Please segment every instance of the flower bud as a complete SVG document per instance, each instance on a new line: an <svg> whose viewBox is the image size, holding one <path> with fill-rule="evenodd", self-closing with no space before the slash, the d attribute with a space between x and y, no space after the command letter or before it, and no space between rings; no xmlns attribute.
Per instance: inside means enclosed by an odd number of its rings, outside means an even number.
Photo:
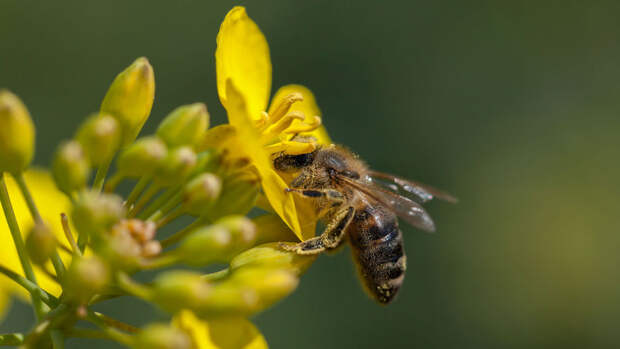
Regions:
<svg viewBox="0 0 620 349"><path fill-rule="evenodd" d="M298 278L292 270L264 267L255 267L253 268L242 268L233 272L227 283L234 283L240 287L252 289L257 294L257 301L250 311L253 313L261 311L267 308L288 295L295 290L299 282Z"/></svg>
<svg viewBox="0 0 620 349"><path fill-rule="evenodd" d="M73 223L80 234L100 234L109 230L124 217L125 212L123 207L122 200L119 196L112 194L108 194L93 192L85 192L80 194L79 198L74 205L72 215Z"/></svg>
<svg viewBox="0 0 620 349"><path fill-rule="evenodd" d="M118 159L117 166L120 173L126 176L137 177L152 175L155 170L159 167L166 157L168 151L163 141L156 137L144 137L139 139L121 152Z"/></svg>
<svg viewBox="0 0 620 349"><path fill-rule="evenodd" d="M77 132L75 137L82 146L91 163L96 166L106 163L111 160L118 149L120 144L120 129L117 120L112 116L105 114L96 114L89 117L81 126Z"/></svg>
<svg viewBox="0 0 620 349"><path fill-rule="evenodd" d="M223 187L221 193L216 202L204 215L211 220L216 220L224 216L239 214L240 215L246 215L254 205L259 192L259 180L253 175L245 175L230 178L224 178Z"/></svg>
<svg viewBox="0 0 620 349"><path fill-rule="evenodd" d="M182 261L190 265L199 266L217 262L228 262L237 254L251 246L256 238L256 230L253 223L248 218L241 216L234 216L219 221L215 224L201 228L193 232L181 242L175 253Z"/></svg>
<svg viewBox="0 0 620 349"><path fill-rule="evenodd" d="M202 279L201 275L193 272L185 271L171 271L160 274L153 282L151 297L153 302L157 304L164 309L171 312L175 312L181 309L193 309L204 303L208 296L211 288L207 282Z"/></svg>
<svg viewBox="0 0 620 349"><path fill-rule="evenodd" d="M0 173L6 171L16 174L22 172L30 163L34 154L35 132L35 128L28 111L20 99L15 95L7 90L0 90Z"/></svg>
<svg viewBox="0 0 620 349"><path fill-rule="evenodd" d="M55 154L52 165L52 171L54 179L59 189L69 195L74 191L83 189L86 185L90 174L90 166L88 160L85 155L82 146L76 141L69 141L60 145Z"/></svg>
<svg viewBox="0 0 620 349"><path fill-rule="evenodd" d="M110 114L118 120L122 131L122 145L128 145L136 138L145 122L150 114L154 98L155 88L154 73L150 64L146 58L142 57L136 60L115 78L102 101L101 112Z"/></svg>
<svg viewBox="0 0 620 349"><path fill-rule="evenodd" d="M150 324L138 332L136 336L132 340L131 347L135 349L190 349L194 348L192 341L188 334L181 330L165 324Z"/></svg>
<svg viewBox="0 0 620 349"><path fill-rule="evenodd" d="M163 186L179 183L187 177L195 166L197 162L197 156L190 146L182 146L168 152L167 157L162 162L160 167L154 172L154 181Z"/></svg>
<svg viewBox="0 0 620 349"><path fill-rule="evenodd" d="M53 233L47 225L42 223L37 223L30 231L26 239L26 247L29 257L35 264L42 265L53 255L56 249L57 243L56 239Z"/></svg>
<svg viewBox="0 0 620 349"><path fill-rule="evenodd" d="M203 318L220 318L224 316L246 316L251 314L258 308L259 298L255 290L249 288L245 288L235 283L225 281L214 286L206 300L197 307L192 309L197 315Z"/></svg>
<svg viewBox="0 0 620 349"><path fill-rule="evenodd" d="M209 115L205 104L201 103L196 103L189 105L181 106L172 111L160 124L156 134L171 148L185 145L196 147L202 140L209 125Z"/></svg>
<svg viewBox="0 0 620 349"><path fill-rule="evenodd" d="M109 269L97 256L85 257L87 258L78 257L74 258L63 279L63 290L67 298L71 299L81 304L87 303L91 297L102 290L107 284L110 278Z"/></svg>
<svg viewBox="0 0 620 349"><path fill-rule="evenodd" d="M190 181L184 188L184 204L188 212L198 216L207 210L220 194L222 186L221 180L216 175L209 173L203 173Z"/></svg>
<svg viewBox="0 0 620 349"><path fill-rule="evenodd" d="M230 263L230 269L234 271L238 269L252 267L277 268L291 270L297 275L301 275L316 259L316 255L300 255L293 252L286 251L279 247L279 243L267 243L250 249L237 255Z"/></svg>

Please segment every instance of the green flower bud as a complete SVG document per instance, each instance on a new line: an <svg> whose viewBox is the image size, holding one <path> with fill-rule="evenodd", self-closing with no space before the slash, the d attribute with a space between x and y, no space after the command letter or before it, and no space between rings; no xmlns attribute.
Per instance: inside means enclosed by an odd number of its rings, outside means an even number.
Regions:
<svg viewBox="0 0 620 349"><path fill-rule="evenodd" d="M15 95L7 90L0 90L0 173L6 171L16 174L22 172L30 163L34 155L35 133L34 125L27 109L20 99Z"/></svg>
<svg viewBox="0 0 620 349"><path fill-rule="evenodd" d="M209 173L203 173L190 181L184 188L184 204L188 212L198 216L207 210L220 194L222 186L221 180L216 175Z"/></svg>
<svg viewBox="0 0 620 349"><path fill-rule="evenodd" d="M171 150L168 154L154 174L154 181L159 184L165 186L180 183L192 172L197 162L197 156L191 147L185 146L184 146Z"/></svg>
<svg viewBox="0 0 620 349"><path fill-rule="evenodd" d="M244 174L240 176L224 178L223 188L218 199L208 211L203 213L207 218L213 221L225 216L238 214L243 215L247 214L254 206L259 193L259 181L256 176Z"/></svg>
<svg viewBox="0 0 620 349"><path fill-rule="evenodd" d="M52 173L55 181L59 189L69 195L74 191L85 188L90 174L90 165L84 153L82 146L76 141L69 141L60 145L55 154L52 165Z"/></svg>
<svg viewBox="0 0 620 349"><path fill-rule="evenodd" d="M54 254L57 245L57 241L53 233L47 225L38 222L30 231L26 239L26 249L31 260L36 264L42 265Z"/></svg>
<svg viewBox="0 0 620 349"><path fill-rule="evenodd" d="M112 83L102 102L101 108L101 112L110 114L118 120L122 131L122 145L128 145L136 138L147 119L151 111L154 98L155 88L154 73L150 64L146 58L142 57L134 61L131 65L118 75Z"/></svg>
<svg viewBox="0 0 620 349"><path fill-rule="evenodd" d="M131 347L135 349L190 349L194 348L192 341L188 334L177 328L164 324L150 324L144 328L133 338Z"/></svg>
<svg viewBox="0 0 620 349"><path fill-rule="evenodd" d="M95 114L88 118L81 126L77 132L75 137L82 146L91 163L96 166L106 163L111 160L118 149L120 145L120 129L117 120L112 116L105 114Z"/></svg>
<svg viewBox="0 0 620 349"><path fill-rule="evenodd" d="M284 269L255 267L257 268L244 268L234 272L226 279L213 287L206 301L198 307L193 309L199 316L207 318L226 316L249 316L269 307L292 292L297 286L299 282L298 278L292 271Z"/></svg>
<svg viewBox="0 0 620 349"><path fill-rule="evenodd" d="M160 274L154 281L151 292L152 301L164 309L170 312L175 312L182 309L193 309L204 303L209 295L211 287L199 274L187 271L171 271Z"/></svg>
<svg viewBox="0 0 620 349"><path fill-rule="evenodd" d="M232 273L232 276L226 282L233 283L242 288L248 288L253 290L257 296L256 304L250 309L252 313L262 311L288 295L295 290L299 282L298 278L292 270L265 267L267 268L256 267L254 268L242 268Z"/></svg>
<svg viewBox="0 0 620 349"><path fill-rule="evenodd" d="M190 265L199 266L217 262L228 262L236 255L242 251L250 247L256 239L256 229L251 220L243 216L236 216L234 217L228 217L219 221L215 224L201 228L193 232L181 242L179 246L174 253L184 262Z"/></svg>
<svg viewBox="0 0 620 349"><path fill-rule="evenodd" d="M85 192L80 194L73 207L72 218L77 231L81 234L100 234L109 230L124 217L125 213L121 198L117 195L94 192Z"/></svg>
<svg viewBox="0 0 620 349"><path fill-rule="evenodd" d="M155 170L160 167L167 155L168 151L163 141L156 137L144 137L139 139L134 143L127 147L119 156L117 166L120 173L126 176L133 177L139 177L152 175Z"/></svg>
<svg viewBox="0 0 620 349"><path fill-rule="evenodd" d="M63 291L67 298L77 302L77 303L84 304L88 302L92 296L101 291L108 283L110 279L110 275L108 267L97 256L85 257L87 258L78 257L74 258L63 279Z"/></svg>
<svg viewBox="0 0 620 349"><path fill-rule="evenodd" d="M201 103L197 103L189 105L181 106L172 111L161 123L157 131L157 135L171 148L186 145L196 147L202 140L209 125L209 115L205 104Z"/></svg>
<svg viewBox="0 0 620 349"><path fill-rule="evenodd" d="M193 312L200 317L205 318L219 318L225 316L246 316L252 314L258 308L259 302L259 297L256 291L250 288L245 288L235 283L229 282L222 282L213 287L207 299L196 308L192 308Z"/></svg>
<svg viewBox="0 0 620 349"><path fill-rule="evenodd" d="M230 268L233 272L238 269L251 267L274 268L285 269L293 271L296 275L300 275L316 260L316 255L299 255L293 252L286 251L280 248L278 243L267 243L250 249L237 255L230 263Z"/></svg>

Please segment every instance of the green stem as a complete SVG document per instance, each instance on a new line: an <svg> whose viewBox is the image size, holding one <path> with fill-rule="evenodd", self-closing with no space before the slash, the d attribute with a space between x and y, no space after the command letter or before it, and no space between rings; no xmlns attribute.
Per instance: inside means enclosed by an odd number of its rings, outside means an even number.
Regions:
<svg viewBox="0 0 620 349"><path fill-rule="evenodd" d="M117 283L120 288L127 293L136 297L147 300L150 299L150 290L146 287L136 282L130 278L127 274L123 273L117 273Z"/></svg>
<svg viewBox="0 0 620 349"><path fill-rule="evenodd" d="M61 213L61 222L66 238L70 245L72 250L72 254L75 256L81 256L82 254L80 249L74 238L74 237L71 231L67 215L65 213Z"/></svg>
<svg viewBox="0 0 620 349"><path fill-rule="evenodd" d="M23 173L21 173L15 176L16 181L25 200L32 217L36 224L45 224L36 205L29 189L28 188L24 178ZM59 254L57 250L55 250L51 257L51 260L57 275L61 279L65 271L65 267Z"/></svg>
<svg viewBox="0 0 620 349"><path fill-rule="evenodd" d="M108 171L111 164L112 159L110 159L98 167L92 188L96 191L100 192L102 190L105 180Z"/></svg>
<svg viewBox="0 0 620 349"><path fill-rule="evenodd" d="M113 175L110 178L105 185L104 190L106 192L113 192L121 181L125 178L124 176L117 172Z"/></svg>
<svg viewBox="0 0 620 349"><path fill-rule="evenodd" d="M26 252L24 243L12 206L4 178L4 172L0 176L0 202L3 208L6 220L10 231L25 275L27 279L36 285L36 278L31 264ZM31 292L31 295L37 319L39 319L45 314L46 308L39 297Z"/></svg>
<svg viewBox="0 0 620 349"><path fill-rule="evenodd" d="M38 285L25 278L13 271L1 265L0 266L0 274L3 274L21 286L29 292L33 297L37 296L36 297L50 306L53 307L58 303L58 300L39 287Z"/></svg>
<svg viewBox="0 0 620 349"><path fill-rule="evenodd" d="M0 346L18 346L23 344L25 339L25 336L21 333L13 333L9 334L0 334Z"/></svg>
<svg viewBox="0 0 620 349"><path fill-rule="evenodd" d="M107 326L109 326L126 332L133 333L138 333L139 329L131 325L115 319L98 312L92 311L88 311L89 317L93 317L96 318Z"/></svg>
<svg viewBox="0 0 620 349"><path fill-rule="evenodd" d="M101 330L75 328L74 328L67 331L67 337L81 338L98 339L102 339L115 340L109 334Z"/></svg>
<svg viewBox="0 0 620 349"><path fill-rule="evenodd" d="M183 206L178 206L177 208L156 222L157 229L161 229L163 227L181 216L186 213L186 211Z"/></svg>
<svg viewBox="0 0 620 349"><path fill-rule="evenodd" d="M98 315L102 315L89 310L87 315L87 319L96 325L101 328L102 331L106 333L109 338L127 346L130 346L132 342L131 336L118 330L114 328L109 327L109 326L105 321L101 319Z"/></svg>
<svg viewBox="0 0 620 349"><path fill-rule="evenodd" d="M162 240L161 244L163 248L173 244L179 241L196 228L209 221L205 218L199 218L190 224L180 231L177 232L166 239Z"/></svg>
<svg viewBox="0 0 620 349"><path fill-rule="evenodd" d="M64 336L60 330L56 329L52 329L50 332L50 336L52 341L53 348L56 349L64 349Z"/></svg>
<svg viewBox="0 0 620 349"><path fill-rule="evenodd" d="M125 205L126 207L130 208L133 204L138 198L149 182L150 181L150 177L141 177L135 185L134 187L127 198Z"/></svg>
<svg viewBox="0 0 620 349"><path fill-rule="evenodd" d="M175 200L178 195L179 197L181 193L180 190L182 186L178 186L174 187L167 190L162 194L154 201L144 210L137 217L143 220L146 219L158 210L163 206L170 202Z"/></svg>
<svg viewBox="0 0 620 349"><path fill-rule="evenodd" d="M131 209L128 215L129 219L135 217L146 204L161 190L161 186L159 184L151 183L150 185L143 194L137 202Z"/></svg>
<svg viewBox="0 0 620 349"><path fill-rule="evenodd" d="M183 192L179 191L159 209L148 217L147 220L153 221L157 221L158 220L172 210L181 203L183 196Z"/></svg>

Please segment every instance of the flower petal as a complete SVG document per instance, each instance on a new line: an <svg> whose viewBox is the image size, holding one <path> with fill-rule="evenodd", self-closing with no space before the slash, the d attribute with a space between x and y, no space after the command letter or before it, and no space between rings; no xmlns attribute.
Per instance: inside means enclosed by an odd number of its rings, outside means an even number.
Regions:
<svg viewBox="0 0 620 349"><path fill-rule="evenodd" d="M312 92L304 86L295 84L291 84L282 87L276 92L272 100L269 111L271 113L281 102L285 97L293 93L300 93L303 97L303 101L297 102L292 105L290 111L298 111L303 113L306 117L305 122L311 123L313 116L322 116L321 112L316 102L316 100ZM311 135L315 137L319 144L331 144L332 142L324 126L321 126L317 129L308 133L303 133L306 135Z"/></svg>
<svg viewBox="0 0 620 349"><path fill-rule="evenodd" d="M261 112L266 109L271 87L271 78L272 70L268 45L264 36L256 24L247 15L245 8L237 6L228 13L221 25L217 38L217 48L215 53L218 94L223 105L227 107L228 99L226 87L227 80L231 79L239 91L246 98L248 111L253 119L258 119Z"/></svg>
<svg viewBox="0 0 620 349"><path fill-rule="evenodd" d="M173 321L174 325L189 334L194 342L197 349L230 349L234 348L239 349L258 349L269 348L263 336L251 322L244 318L239 317L213 320L207 322L199 320L190 310L185 310L174 316Z"/></svg>
<svg viewBox="0 0 620 349"><path fill-rule="evenodd" d="M228 114L229 121L237 130L238 143L239 151L246 154L251 158L261 177L261 182L263 190L275 212L279 215L296 234L299 237L303 239L301 225L298 218L294 198L283 190L288 187L286 183L275 171L271 159L259 141L259 136L251 121L247 117L247 110L246 103L243 97L237 89L233 82L229 79L227 83L226 93L228 97L226 109Z"/></svg>
<svg viewBox="0 0 620 349"><path fill-rule="evenodd" d="M31 192L43 219L50 227L60 241L66 241L60 220L60 213L69 211L70 203L67 197L57 189L49 173L41 170L30 170L24 173L25 180ZM10 198L21 232L25 236L34 224L24 199L15 182L11 176L5 176ZM0 222L0 256L2 256L0 263L4 266L22 275L23 271L17 255L5 217L1 215ZM58 284L38 269L34 269L39 286L55 295L59 295L61 290ZM6 292L4 290L16 291L23 299L27 299L27 293L3 277L0 277L0 293ZM66 260L70 259L65 254Z"/></svg>

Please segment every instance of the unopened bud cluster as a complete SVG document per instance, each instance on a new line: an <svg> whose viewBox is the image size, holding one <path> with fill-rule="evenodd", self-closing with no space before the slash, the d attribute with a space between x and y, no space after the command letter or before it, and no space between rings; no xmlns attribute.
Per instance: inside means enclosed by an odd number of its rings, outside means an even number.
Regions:
<svg viewBox="0 0 620 349"><path fill-rule="evenodd" d="M154 71L146 58L139 58L114 79L97 112L90 115L76 129L73 138L63 141L57 148L52 160L52 175L57 186L72 202L65 228L66 241L59 241L58 236L43 222L39 222L26 233L25 249L33 263L45 269L49 260L63 248L72 257L65 259L66 269L57 279L62 288L62 295L47 307L57 307L58 316L44 331L58 330L68 335L78 319L86 319L105 329L107 323L90 310L90 306L108 298L131 296L150 302L173 315L188 310L204 321L250 316L269 307L292 292L299 283L299 277L313 261L313 257L300 256L284 251L274 242L293 237L274 234L284 223L276 216L271 214L251 220L245 216L255 205L261 194L257 172L249 162L234 156L231 162L226 152L204 142L209 130L210 117L205 104L197 103L179 106L162 119L154 135L138 136L150 115L155 93ZM0 171L18 175L30 165L34 150L34 127L25 105L9 91L0 91ZM193 348L195 344L183 329L169 324L157 323L146 326L135 333L114 332L111 338L133 348ZM143 270L155 271L152 281L141 283L134 281L133 274ZM228 267L210 275L200 271L206 267L224 264Z"/></svg>

